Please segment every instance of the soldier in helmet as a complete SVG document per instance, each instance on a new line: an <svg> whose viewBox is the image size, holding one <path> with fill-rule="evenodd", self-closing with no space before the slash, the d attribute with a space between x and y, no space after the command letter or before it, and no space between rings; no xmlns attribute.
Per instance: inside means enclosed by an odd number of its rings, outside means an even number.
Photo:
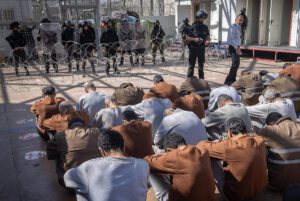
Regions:
<svg viewBox="0 0 300 201"><path fill-rule="evenodd" d="M181 34L182 38L182 51L181 60L184 60L185 58L185 50L184 52L187 43L186 42L185 32L189 32L188 31L191 27L190 23L189 25L189 20L190 19L186 18L183 20L183 24L179 27L179 33Z"/></svg>
<svg viewBox="0 0 300 201"><path fill-rule="evenodd" d="M86 60L88 60L91 65L93 73L94 74L96 74L95 66L93 61L92 59L93 51L95 48L95 32L94 27L93 29L88 21L84 21L80 35L80 41L82 53L82 57L84 60L82 65L83 75L84 77L86 73Z"/></svg>
<svg viewBox="0 0 300 201"><path fill-rule="evenodd" d="M105 57L107 57L106 69L106 74L109 75L110 65L110 59L111 57L113 61L113 65L114 73L119 74L119 72L117 68L116 57L117 48L119 47L119 40L118 36L116 32L112 27L111 20L109 17L103 17L101 20L101 27L103 30L100 38L100 42L103 47L104 47L105 51Z"/></svg>
<svg viewBox="0 0 300 201"><path fill-rule="evenodd" d="M48 30L44 30L40 29L38 35L37 40L43 42L44 50L43 56L45 64L45 67L46 73L49 73L50 65L50 58L52 61L53 67L55 71L55 73L58 73L58 66L56 56L56 54L53 47L56 42L57 44L57 33L54 31ZM40 22L41 25L51 23L51 20L48 18L43 18Z"/></svg>
<svg viewBox="0 0 300 201"><path fill-rule="evenodd" d="M127 53L128 53L131 66L134 66L134 64L132 52L133 47L131 46L133 45L134 33L131 27L129 22L126 20L122 20L120 26L120 35L121 47L121 51L120 66L122 66L124 62L124 54Z"/></svg>
<svg viewBox="0 0 300 201"><path fill-rule="evenodd" d="M158 49L159 49L161 56L161 61L164 62L165 62L164 53L164 46L163 39L165 35L165 33L159 21L157 19L154 26L154 27L151 32L151 44L153 57L152 62L155 64L156 53Z"/></svg>
<svg viewBox="0 0 300 201"><path fill-rule="evenodd" d="M201 9L196 13L195 20L195 21L189 29L184 30L184 32L189 49L189 67L187 75L187 77L192 77L194 74L194 69L196 62L197 58L198 60L198 68L199 66L198 73L199 79L204 79L204 74L205 52L205 47L209 45L210 43L210 35L208 27L204 24L204 20L208 17L208 15L206 11L202 9Z"/></svg>
<svg viewBox="0 0 300 201"><path fill-rule="evenodd" d="M20 33L19 23L17 22L12 22L10 25L10 30L11 28L12 32L7 38L6 36L6 42L7 40L9 44L13 51L14 62L15 68L15 72L18 77L19 73L18 68L20 63L22 64L26 72L26 75L29 75L29 70L28 72L26 57L26 53L24 49L25 45L26 45L26 41L22 33Z"/></svg>
<svg viewBox="0 0 300 201"><path fill-rule="evenodd" d="M66 58L68 63L69 71L70 73L72 70L72 65L73 49L75 44L74 41L75 34L74 33L75 29L75 25L71 22L73 21L67 20L63 25L63 30L61 35L62 41L63 46L64 46L67 53L67 58ZM79 70L79 65L77 62L77 70Z"/></svg>

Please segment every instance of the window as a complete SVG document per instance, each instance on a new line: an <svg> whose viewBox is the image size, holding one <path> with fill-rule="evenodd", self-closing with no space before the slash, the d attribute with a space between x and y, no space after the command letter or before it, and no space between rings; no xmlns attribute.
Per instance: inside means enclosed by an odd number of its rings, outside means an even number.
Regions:
<svg viewBox="0 0 300 201"><path fill-rule="evenodd" d="M3 21L11 21L15 20L14 11L13 9L6 9L8 10L3 10L2 15L3 13Z"/></svg>

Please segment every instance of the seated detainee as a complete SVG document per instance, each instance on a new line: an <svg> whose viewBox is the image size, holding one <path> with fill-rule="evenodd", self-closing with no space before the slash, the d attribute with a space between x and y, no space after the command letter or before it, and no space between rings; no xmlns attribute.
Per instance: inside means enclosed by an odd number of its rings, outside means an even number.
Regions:
<svg viewBox="0 0 300 201"><path fill-rule="evenodd" d="M247 132L252 132L253 128L250 117L246 108L243 104L234 102L233 98L228 95L222 94L218 96L217 105L218 109L211 113L209 115L202 119L202 121L212 139L218 139L223 138L226 133L224 129L225 129L225 123L227 119L235 117L242 119L242 120L246 126Z"/></svg>
<svg viewBox="0 0 300 201"><path fill-rule="evenodd" d="M123 117L122 113L127 110L128 110L132 109L128 106L118 106L117 104L117 100L115 96L107 96L105 99L105 104L106 108L102 109L96 113L95 117L93 121L93 125L101 130L102 129L108 129L121 124L123 119Z"/></svg>
<svg viewBox="0 0 300 201"><path fill-rule="evenodd" d="M64 99L60 97L54 97L56 96L56 92L54 87L49 85L50 86L44 86L42 89L42 94L44 98L34 103L31 108L31 112L35 115L36 115L36 124L40 135L44 135L45 131L42 127L42 126L41 122L46 119L51 117L51 116L59 113L58 105L63 101L64 101Z"/></svg>
<svg viewBox="0 0 300 201"><path fill-rule="evenodd" d="M124 141L122 137L118 132L110 130L105 130L100 133L98 140L98 146L103 157L87 161L76 168L73 168L67 171L64 176L64 180L67 187L72 188L76 191L77 200L102 201L112 201L116 200L129 201L145 201L148 188L149 166L145 160L130 157L126 157L123 152L124 146Z"/></svg>
<svg viewBox="0 0 300 201"><path fill-rule="evenodd" d="M131 83L122 83L119 88L115 89L113 96L115 96L117 100L117 105L121 106L134 105L139 103L143 100L144 92L142 88L136 87Z"/></svg>
<svg viewBox="0 0 300 201"><path fill-rule="evenodd" d="M289 66L288 66L280 71L279 74L282 75L288 76L295 80L296 81L300 84L300 64L293 64Z"/></svg>
<svg viewBox="0 0 300 201"><path fill-rule="evenodd" d="M76 110L86 112L90 117L90 121L89 125L92 125L92 123L96 113L100 110L104 108L105 108L105 95L96 91L96 87L93 82L89 81L84 84L84 89L86 93L86 94L80 97L78 102L76 106Z"/></svg>
<svg viewBox="0 0 300 201"><path fill-rule="evenodd" d="M153 79L154 85L155 86L151 87L149 91L152 93L153 93L159 98L169 98L172 102L176 100L178 96L178 92L176 86L165 82L162 76L160 75L155 75Z"/></svg>
<svg viewBox="0 0 300 201"><path fill-rule="evenodd" d="M203 100L201 96L194 94L190 94L183 96L176 99L173 103L172 108L174 109L179 108L183 110L190 111L194 112L198 117L200 119L204 118L205 116L205 112Z"/></svg>
<svg viewBox="0 0 300 201"><path fill-rule="evenodd" d="M203 141L198 144L197 147L207 149L211 158L218 159L223 161L223 176L216 178L220 187L219 191L224 193L226 198L231 201L241 201L252 200L256 195L264 190L267 185L267 175L266 152L263 138L256 135L251 136L247 134L247 129L241 118L232 118L227 120L225 125L227 133L227 138L223 140L215 142ZM222 184L224 185L222 189Z"/></svg>
<svg viewBox="0 0 300 201"><path fill-rule="evenodd" d="M263 96L266 102L266 103L256 105L252 106L247 106L247 109L251 118L252 122L255 127L256 130L262 128L269 113L273 112L277 112L283 115L284 116L288 116L295 122L297 121L297 117L295 111L293 102L289 99L282 98L280 94L276 88L270 86L263 92Z"/></svg>
<svg viewBox="0 0 300 201"><path fill-rule="evenodd" d="M76 111L73 106L72 103L67 101L64 101L60 103L59 108L60 114L53 115L52 117L43 121L42 124L43 128L44 128L52 133L56 133L57 132L66 130L68 127L69 121L74 118L80 118L84 121L85 125L88 125L89 121L89 117L88 114L82 111Z"/></svg>
<svg viewBox="0 0 300 201"><path fill-rule="evenodd" d="M296 113L300 113L300 87L299 83L290 77L282 75L272 81L269 85L275 87L278 91L280 93L281 97L290 99L293 101Z"/></svg>
<svg viewBox="0 0 300 201"><path fill-rule="evenodd" d="M258 74L254 73L250 71L246 71L248 72L243 72L241 73L241 77L235 82L230 86L234 87L237 90L241 92L241 95L242 101L245 105L249 105L250 106L259 103L259 97L264 89L264 88L261 76Z"/></svg>
<svg viewBox="0 0 300 201"><path fill-rule="evenodd" d="M35 115L39 115L39 113L38 113L40 108L45 105L51 105L58 104L64 100L63 98L59 97L54 97L56 96L56 92L54 87L50 85L46 86L45 85L42 89L42 95L44 97L40 100L34 103L31 107L31 112Z"/></svg>
<svg viewBox="0 0 300 201"><path fill-rule="evenodd" d="M172 104L172 102L167 98L165 99L157 98L155 94L149 92L145 94L144 99L141 103L131 106L130 106L138 116L140 118L151 123L152 127L152 137L154 137L154 135L161 123L163 119L165 109L170 108Z"/></svg>
<svg viewBox="0 0 300 201"><path fill-rule="evenodd" d="M194 94L199 95L203 98L204 108L207 109L208 107L209 98L211 90L211 88L209 84L206 80L202 79L198 79L198 77L194 76L187 78L186 79L181 85L179 89L179 95L183 96L186 95L193 93Z"/></svg>
<svg viewBox="0 0 300 201"><path fill-rule="evenodd" d="M262 129L257 133L265 139L268 150L268 170L269 182L270 186L278 190L283 191L291 184L300 183L300 142L300 123L291 121L290 117L285 116L283 117L280 113L272 112L267 116L266 121L267 126Z"/></svg>
<svg viewBox="0 0 300 201"><path fill-rule="evenodd" d="M192 112L179 109L174 109L168 108L164 113L165 116L162 121L154 137L154 144L158 146L159 147L161 147L161 143L163 142L163 139L171 133L176 133L182 136L188 144L196 145L197 144L202 140L207 140L208 138L205 128L200 119Z"/></svg>
<svg viewBox="0 0 300 201"><path fill-rule="evenodd" d="M163 147L166 152L160 155L154 155L143 158L149 163L151 172L150 177L150 182L157 196L158 200L181 201L215 201L215 186L213 174L212 172L210 159L208 153L205 149L196 147L192 145L187 145L183 137L175 133L171 133L165 137L163 143ZM169 182L164 181L152 175L157 173L170 175Z"/></svg>
<svg viewBox="0 0 300 201"><path fill-rule="evenodd" d="M241 103L241 100L239 95L236 89L232 87L228 86L222 86L217 88L216 88L211 91L208 106L208 111L211 112L212 112L219 108L218 107L217 101L219 96L223 94L225 94L229 96L233 99L233 101L237 103Z"/></svg>
<svg viewBox="0 0 300 201"><path fill-rule="evenodd" d="M87 128L83 120L79 118L74 118L69 121L68 127L65 131L59 132L55 135L53 140L48 143L47 148L47 155L49 160L55 160L56 166L56 171L58 178L59 183L64 187L64 182L63 177L65 172L70 169L78 166L84 162L91 159L100 157L100 155L97 144L97 140L100 132L97 128Z"/></svg>
<svg viewBox="0 0 300 201"><path fill-rule="evenodd" d="M139 120L137 115L136 115L134 111L130 110L128 110L123 112L123 124L112 128L112 130L119 132L122 136L124 140L124 153L128 156L134 157L137 158L144 158L145 156L154 154L152 147L152 139L151 124L148 122Z"/></svg>
<svg viewBox="0 0 300 201"><path fill-rule="evenodd" d="M266 85L270 84L273 80L279 77L279 74L277 73L271 73L265 70L261 70L259 73L260 77L261 76L263 84Z"/></svg>

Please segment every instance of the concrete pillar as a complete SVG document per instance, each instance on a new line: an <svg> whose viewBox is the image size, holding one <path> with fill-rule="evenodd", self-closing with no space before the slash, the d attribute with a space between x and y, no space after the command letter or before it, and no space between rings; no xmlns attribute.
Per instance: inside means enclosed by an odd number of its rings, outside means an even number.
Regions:
<svg viewBox="0 0 300 201"><path fill-rule="evenodd" d="M300 0L293 0L292 18L291 29L289 45L293 47L300 47L300 33L299 35L300 29Z"/></svg>

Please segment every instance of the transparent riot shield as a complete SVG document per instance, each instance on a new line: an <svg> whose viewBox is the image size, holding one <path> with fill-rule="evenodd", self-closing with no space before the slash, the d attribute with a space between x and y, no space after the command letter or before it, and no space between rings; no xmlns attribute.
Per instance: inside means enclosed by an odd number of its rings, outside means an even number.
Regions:
<svg viewBox="0 0 300 201"><path fill-rule="evenodd" d="M117 31L120 42L120 47L121 51L132 51L134 48L136 43L135 28L135 22L122 22L117 24Z"/></svg>
<svg viewBox="0 0 300 201"><path fill-rule="evenodd" d="M62 44L61 43L61 25L58 23L41 23L39 27L40 31L40 35L42 44L42 48L43 54L55 55L57 61L64 59L65 59L66 53L66 52Z"/></svg>
<svg viewBox="0 0 300 201"><path fill-rule="evenodd" d="M135 49L140 50L144 49L148 49L149 45L149 43L147 37L147 32L146 28L140 23L138 21L135 25L135 35L136 41L134 50Z"/></svg>

